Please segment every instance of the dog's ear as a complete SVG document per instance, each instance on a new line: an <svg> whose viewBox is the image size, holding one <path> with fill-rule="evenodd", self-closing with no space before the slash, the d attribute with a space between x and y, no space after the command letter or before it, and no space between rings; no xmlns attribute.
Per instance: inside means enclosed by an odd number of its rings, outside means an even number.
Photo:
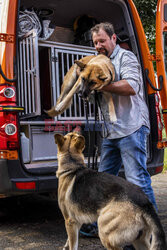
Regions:
<svg viewBox="0 0 167 250"><path fill-rule="evenodd" d="M82 152L85 146L85 140L84 136L80 135L79 135L76 140L75 145L74 143L75 147L79 150L82 150Z"/></svg>
<svg viewBox="0 0 167 250"><path fill-rule="evenodd" d="M55 141L56 142L54 143L59 144L57 145L61 147L64 143L64 136L60 134L56 134L54 135Z"/></svg>
<svg viewBox="0 0 167 250"><path fill-rule="evenodd" d="M81 69L82 70L85 68L86 64L85 64L79 60L75 60L75 62Z"/></svg>

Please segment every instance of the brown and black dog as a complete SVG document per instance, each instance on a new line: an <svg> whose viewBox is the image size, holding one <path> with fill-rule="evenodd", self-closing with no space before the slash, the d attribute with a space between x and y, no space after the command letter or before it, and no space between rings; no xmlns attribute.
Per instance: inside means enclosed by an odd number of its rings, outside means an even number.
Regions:
<svg viewBox="0 0 167 250"><path fill-rule="evenodd" d="M60 134L55 134L55 141L58 146L58 169L56 174L59 180L58 189L58 199L59 205L65 220L65 224L68 237L67 241L63 249L76 250L78 249L78 236L80 228L83 223L91 223L97 220L100 239L104 247L109 250L121 250L125 246L129 244L133 244L136 250L166 250L167 248L165 238L165 234L157 214L148 199L138 186L130 183L122 178L105 173L100 173L86 167L84 163L84 157L82 152L85 146L85 140L83 136L75 132L71 132L64 136ZM152 236L152 240L150 244L151 234Z"/></svg>
<svg viewBox="0 0 167 250"><path fill-rule="evenodd" d="M76 60L74 65L70 69L65 76L61 89L61 93L56 104L56 106L47 111L48 115L52 117L56 116L64 112L70 105L72 101L74 94L79 92L86 95L85 97L89 96L90 93L94 90L100 90L104 86L114 80L115 76L114 66L112 65L111 60L106 56L101 54L96 56L94 55L84 57L78 61ZM116 121L116 116L111 94L107 92L103 92L105 98L109 106L108 105L110 116L110 121Z"/></svg>

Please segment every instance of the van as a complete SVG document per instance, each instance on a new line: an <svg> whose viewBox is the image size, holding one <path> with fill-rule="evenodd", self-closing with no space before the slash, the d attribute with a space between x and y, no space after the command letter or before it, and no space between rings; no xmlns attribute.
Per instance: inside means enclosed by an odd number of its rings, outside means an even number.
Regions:
<svg viewBox="0 0 167 250"><path fill-rule="evenodd" d="M85 159L86 163L90 163L90 159L94 154L94 144L98 145L97 159L99 159L101 139L100 133L94 132L95 116L95 104L90 104L85 108L84 102L75 94L72 106L62 114L52 119L48 117L45 111L54 106L59 95L64 76L76 59L89 55L96 54L90 35L90 29L95 23L107 21L114 25L120 46L125 47L133 51L141 64L147 105L149 106L151 130L147 145L147 162L149 174L154 175L163 171L164 151L167 141L162 139L162 116L164 121L165 131L167 127L167 86L166 82L167 66L166 60L167 54L167 0L158 0L156 27L156 56L151 55L139 15L132 0L46 0L0 0L0 197L30 193L54 193L57 188L57 179L55 174L57 167L57 148L54 142L54 133L67 133L77 126L81 127L86 139ZM157 62L157 71L158 83L156 82L153 61ZM104 124L99 110L99 120ZM88 117L89 125L86 118Z"/></svg>

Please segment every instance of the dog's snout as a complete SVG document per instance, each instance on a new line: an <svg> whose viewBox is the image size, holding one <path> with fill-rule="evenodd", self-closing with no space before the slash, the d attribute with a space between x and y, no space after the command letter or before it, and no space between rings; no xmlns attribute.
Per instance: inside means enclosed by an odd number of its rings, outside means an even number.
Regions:
<svg viewBox="0 0 167 250"><path fill-rule="evenodd" d="M85 99L89 96L90 92L90 90L89 89L85 89L81 91L78 93L78 94L80 98Z"/></svg>
<svg viewBox="0 0 167 250"><path fill-rule="evenodd" d="M78 92L78 95L79 97L84 99L85 97L86 99L89 94L89 90L88 87L85 82L82 82L81 86Z"/></svg>

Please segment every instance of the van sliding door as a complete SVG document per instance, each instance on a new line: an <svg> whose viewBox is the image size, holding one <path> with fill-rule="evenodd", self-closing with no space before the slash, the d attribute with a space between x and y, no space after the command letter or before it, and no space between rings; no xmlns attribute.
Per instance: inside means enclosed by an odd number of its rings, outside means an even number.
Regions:
<svg viewBox="0 0 167 250"><path fill-rule="evenodd" d="M24 118L36 116L41 114L41 106L40 87L39 70L38 39L37 32L34 30L26 34L23 38L19 40L19 47L18 68L18 93L19 105L23 107L24 107L24 114L23 112L21 118Z"/></svg>

